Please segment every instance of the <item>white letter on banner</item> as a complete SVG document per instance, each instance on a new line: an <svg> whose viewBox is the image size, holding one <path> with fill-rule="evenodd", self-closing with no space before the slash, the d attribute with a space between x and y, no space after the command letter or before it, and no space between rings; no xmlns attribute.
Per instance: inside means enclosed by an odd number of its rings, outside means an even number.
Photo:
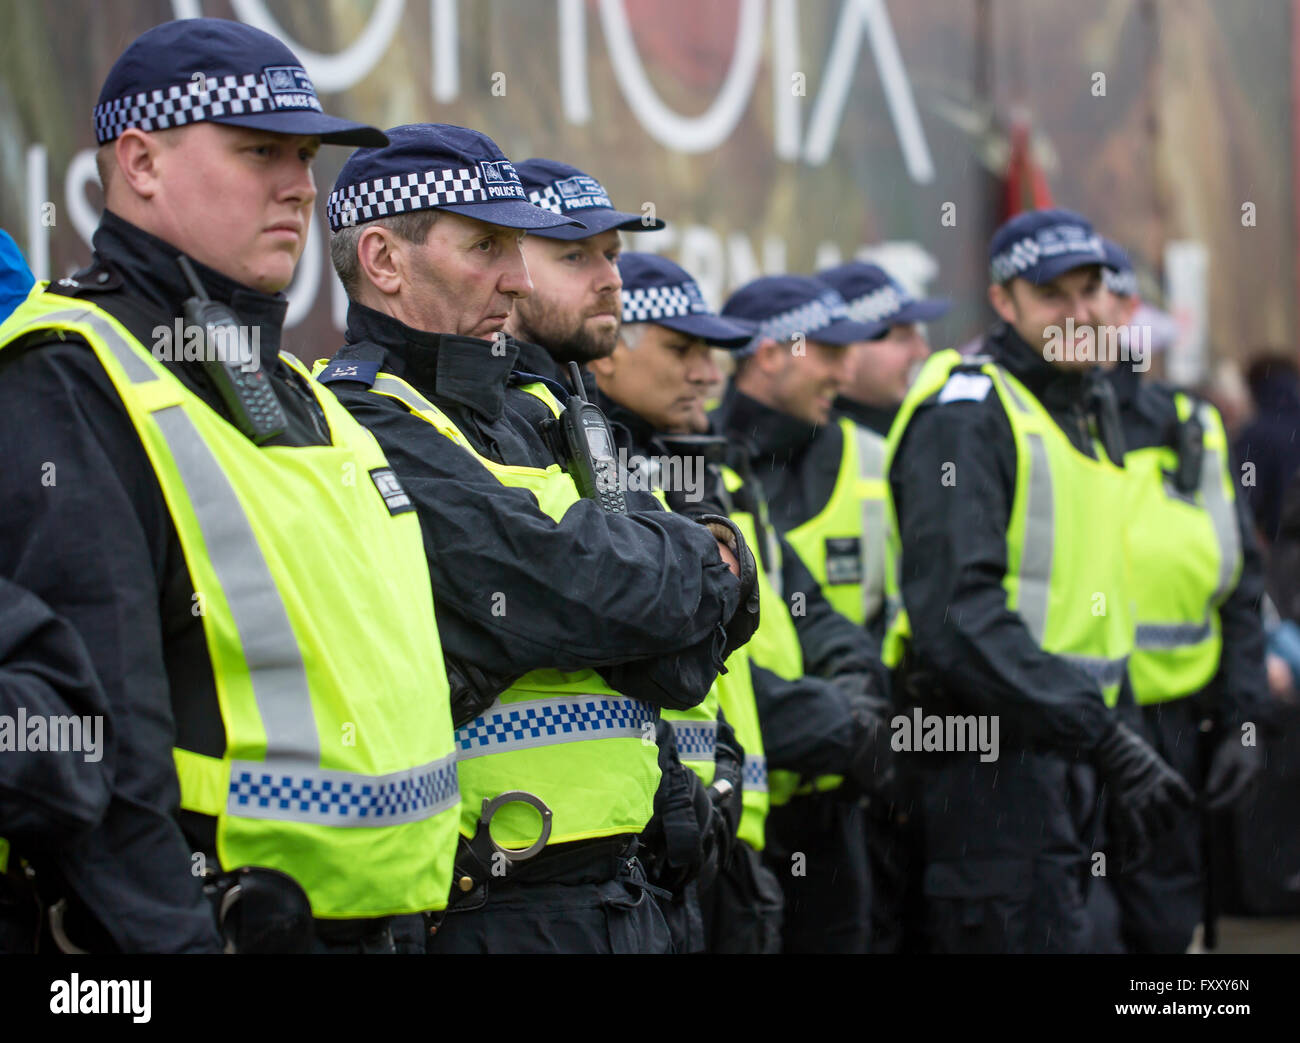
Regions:
<svg viewBox="0 0 1300 1043"><path fill-rule="evenodd" d="M812 165L823 165L828 159L857 64L858 43L862 30L866 30L909 174L916 183L929 183L935 179L934 166L889 18L881 0L845 0L835 33L822 90L815 103L804 148L804 160Z"/></svg>
<svg viewBox="0 0 1300 1043"><path fill-rule="evenodd" d="M601 0L600 13L614 73L629 106L649 135L666 148L685 153L710 151L724 142L738 123L751 94L762 49L763 17L763 0L742 0L732 61L722 87L710 108L699 117L684 117L672 111L658 97L646 74L637 52L622 0Z"/></svg>
<svg viewBox="0 0 1300 1043"><path fill-rule="evenodd" d="M373 69L387 49L404 12L405 0L378 0L373 15L355 41L337 54L323 54L309 50L290 37L270 13L264 0L231 0L232 9L240 20L279 38L300 58L316 89L322 93L346 90L360 81Z"/></svg>

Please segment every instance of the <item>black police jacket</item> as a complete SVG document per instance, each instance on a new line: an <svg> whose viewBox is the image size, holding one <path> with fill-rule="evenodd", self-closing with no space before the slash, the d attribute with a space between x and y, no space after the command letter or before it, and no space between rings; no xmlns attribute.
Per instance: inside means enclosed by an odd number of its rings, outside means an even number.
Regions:
<svg viewBox="0 0 1300 1043"><path fill-rule="evenodd" d="M193 613L193 584L152 466L117 393L90 348L77 338L50 336L0 352L0 501L0 573L33 593L74 627L89 653L105 696L116 742L110 803L97 826L36 867L47 893L66 894L98 925L96 944L128 951L221 951L212 911L192 870L194 852L205 852L215 865L214 819L178 812L179 792L172 751L174 745L221 757L225 738L201 619ZM96 304L117 318L145 345L153 344L156 325L171 326L191 293L175 264L176 249L106 211L94 237L95 257L90 267L50 286L52 291ZM323 420L302 379L277 359L286 298L258 293L196 264L208 294L260 329L261 355L290 426L274 444L317 444L325 440ZM167 363L185 384L224 417L226 410L198 363Z"/></svg>
<svg viewBox="0 0 1300 1043"><path fill-rule="evenodd" d="M702 701L728 652L725 627L740 603L740 585L722 561L713 536L702 525L663 510L650 493L629 493L627 515L608 514L592 499L575 503L558 522L543 513L530 491L503 485L475 458L397 402L369 391L367 381L334 375L353 372L352 366L401 377L448 415L480 455L500 463L544 468L560 461L540 430L552 414L544 403L518 386L533 379L514 370L519 346L507 337L500 353L490 341L415 331L390 317L355 303L349 309L346 343L321 375L347 409L374 433L420 515L444 651L504 680L537 668L598 668L613 688L662 706L685 709ZM565 388L552 386L563 403Z"/></svg>
<svg viewBox="0 0 1300 1043"><path fill-rule="evenodd" d="M1265 666L1265 638L1259 606L1265 590L1262 562L1250 507L1239 486L1236 504L1243 563L1238 582L1220 607L1222 646L1218 671L1207 688L1212 696L1214 712L1222 726L1236 729L1245 721L1256 720L1269 701ZM1127 451L1162 445L1177 450L1179 421L1173 388L1163 383L1144 380L1129 364L1120 364L1108 374L1119 406ZM1232 473L1240 473L1233 462Z"/></svg>
<svg viewBox="0 0 1300 1043"><path fill-rule="evenodd" d="M995 391L981 399L936 405L937 392L919 405L902 438L889 474L902 545L901 585L912 628L911 663L933 679L962 713L999 714L1003 745L1030 745L1074 754L1092 749L1115 726L1095 683L1077 667L1039 648L1019 616L1007 608L1003 580L1006 570L1006 535L1015 488L1016 456L1011 426ZM987 337L982 349L1021 381L1036 396L1077 449L1095 458L1092 431L1118 427L1112 399L1108 412L1097 398L1105 384L1100 373L1057 368L1001 323ZM945 486L938 480L946 464L955 464L956 486ZM1108 454L1122 460L1122 445L1108 446ZM1118 504L1114 524L1124 524Z"/></svg>
<svg viewBox="0 0 1300 1043"><path fill-rule="evenodd" d="M847 675L866 675L873 690L884 693L888 681L862 630L833 610L798 555L781 536L774 534L781 547L783 592L806 594L803 613L794 617L807 672L805 676L791 681L751 663L750 669L769 770L785 770L809 776L847 772L867 733L850 695L826 678ZM700 501L692 502L679 492L670 491L667 498L674 511L728 514L737 509L752 515L759 544L752 551L766 568L767 532L761 520L767 512L761 506L763 490L750 471L747 448L729 443L723 451L724 460L743 480L740 488L730 493L712 476L704 482ZM685 455L699 450L688 442L652 432L649 424L605 396L597 397L619 432L626 432L634 452L651 455L668 454ZM772 610L760 605L760 612Z"/></svg>
<svg viewBox="0 0 1300 1043"><path fill-rule="evenodd" d="M28 854L45 847L52 848L97 825L108 805L113 757L108 707L85 646L75 630L33 595L0 577L0 767L0 835ZM81 749L54 748L52 738L71 737ZM78 718L75 731L63 724L53 737L50 732L56 719ZM34 719L42 721L39 730L30 727Z"/></svg>

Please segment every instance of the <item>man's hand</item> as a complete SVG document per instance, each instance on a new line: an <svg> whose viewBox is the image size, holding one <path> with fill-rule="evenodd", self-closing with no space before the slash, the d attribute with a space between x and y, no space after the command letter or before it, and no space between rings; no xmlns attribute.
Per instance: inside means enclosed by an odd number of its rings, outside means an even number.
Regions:
<svg viewBox="0 0 1300 1043"><path fill-rule="evenodd" d="M1237 803L1246 793L1257 779L1263 768L1263 759L1260 747L1243 745L1240 735L1230 734L1216 746L1212 755L1206 782L1205 795L1209 811L1222 811Z"/></svg>
<svg viewBox="0 0 1300 1043"><path fill-rule="evenodd" d="M740 577L740 566L737 558L728 545L719 540L717 544L720 556L731 572L738 578Z"/></svg>
<svg viewBox="0 0 1300 1043"><path fill-rule="evenodd" d="M1095 752L1095 763L1101 780L1111 791L1109 823L1116 841L1134 863L1140 862L1148 851L1151 839L1173 827L1181 811L1191 807L1196 797L1186 783L1136 732L1119 722Z"/></svg>

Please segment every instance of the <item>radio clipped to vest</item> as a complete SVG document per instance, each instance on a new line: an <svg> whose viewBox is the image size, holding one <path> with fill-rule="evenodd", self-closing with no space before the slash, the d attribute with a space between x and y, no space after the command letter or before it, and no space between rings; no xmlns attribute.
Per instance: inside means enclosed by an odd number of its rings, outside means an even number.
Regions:
<svg viewBox="0 0 1300 1043"><path fill-rule="evenodd" d="M1204 429L1199 419L1194 415L1179 422L1177 430L1177 443L1178 465L1173 478L1177 489L1186 496L1194 493L1200 486L1204 452Z"/></svg>
<svg viewBox="0 0 1300 1043"><path fill-rule="evenodd" d="M177 263L195 295L184 302L183 311L186 326L204 329L204 371L215 386L230 413L235 426L254 443L260 445L284 433L287 426L287 419L271 385L267 372L258 366L247 368L243 349L246 342L238 318L230 308L210 299L188 258L178 254Z"/></svg>
<svg viewBox="0 0 1300 1043"><path fill-rule="evenodd" d="M614 452L613 432L600 408L586 399L579 368L576 363L570 362L569 367L575 394L568 398L564 410L557 419L545 421L542 429L554 440L556 453L563 461L581 497L596 500L607 513L627 513L626 500L618 480L618 464Z"/></svg>

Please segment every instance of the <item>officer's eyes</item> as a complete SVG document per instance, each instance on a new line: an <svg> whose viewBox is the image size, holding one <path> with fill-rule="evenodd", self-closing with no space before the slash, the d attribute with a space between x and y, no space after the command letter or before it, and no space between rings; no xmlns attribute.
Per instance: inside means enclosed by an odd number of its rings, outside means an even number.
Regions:
<svg viewBox="0 0 1300 1043"><path fill-rule="evenodd" d="M573 252L562 256L563 261L575 263L580 262L583 258L583 254L580 252Z"/></svg>
<svg viewBox="0 0 1300 1043"><path fill-rule="evenodd" d="M491 237L486 239L481 240L474 245L474 249L484 252L489 252L493 249L494 241Z"/></svg>

